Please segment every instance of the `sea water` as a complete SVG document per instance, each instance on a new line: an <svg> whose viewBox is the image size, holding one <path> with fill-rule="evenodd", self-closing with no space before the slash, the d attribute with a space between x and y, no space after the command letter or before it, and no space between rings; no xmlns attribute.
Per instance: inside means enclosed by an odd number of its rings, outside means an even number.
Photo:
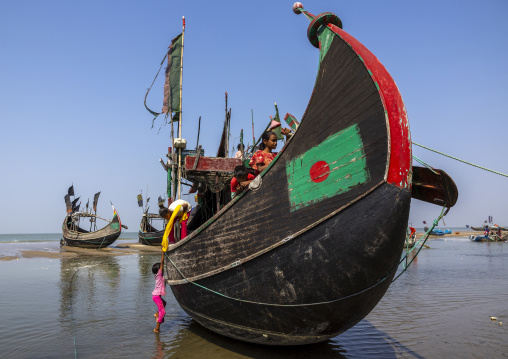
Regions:
<svg viewBox="0 0 508 359"><path fill-rule="evenodd" d="M168 286L166 322L161 325L161 334L154 334L156 308L151 298L154 282L150 266L161 259L159 253L147 252L119 256L101 255L84 255L60 258L36 258L0 261L0 357L8 358L208 358L435 358L508 358L508 243L476 243L460 237L450 238L430 241L405 273L392 284L385 296L374 310L352 329L324 343L299 347L273 347L250 344L217 335L197 324L178 306ZM32 250L42 247L49 251L59 251L59 235L1 235L0 256L5 247L13 247L8 251L20 253L28 247Z"/></svg>

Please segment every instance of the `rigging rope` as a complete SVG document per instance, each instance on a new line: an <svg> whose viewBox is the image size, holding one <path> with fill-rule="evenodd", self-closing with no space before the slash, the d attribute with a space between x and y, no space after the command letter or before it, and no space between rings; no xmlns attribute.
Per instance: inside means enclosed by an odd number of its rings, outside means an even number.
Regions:
<svg viewBox="0 0 508 359"><path fill-rule="evenodd" d="M206 287L186 278L186 277L175 264L166 252L165 253L166 257L185 281L203 289L225 298L241 302L261 305L283 307L295 307L319 305L324 304L328 304L341 301L363 293L375 287L383 282L405 261L407 264L407 259L410 253L419 245L420 246L414 257L411 260L403 269L390 283L392 283L400 277L404 273L414 260L424 246L429 236L438 223L448 212L449 208L445 207L444 206L439 216L433 222L432 226L420 239L411 250L406 250L406 254L385 276L375 283L370 286L359 291L340 298L327 301L318 302L301 304L288 304L268 303L252 301L229 296Z"/></svg>
<svg viewBox="0 0 508 359"><path fill-rule="evenodd" d="M386 280L399 266L400 262L395 265L388 273L388 274L377 282L370 286L362 290L340 298L332 300L319 302L310 303L294 304L287 304L269 303L252 301L238 298L235 298L216 291L199 284L193 281L187 279L171 259L166 252L166 256L167 258L183 278L184 280L197 286L208 291L231 300L248 303L261 305L283 307L292 307L311 306L315 305L328 304L344 300L360 294L365 292L375 287Z"/></svg>
<svg viewBox="0 0 508 359"><path fill-rule="evenodd" d="M508 175L503 173L486 168L472 163L458 158L452 156L427 147L414 142L411 143L413 144L426 149L442 155L453 159L467 164L484 170L500 175L506 177L508 177Z"/></svg>

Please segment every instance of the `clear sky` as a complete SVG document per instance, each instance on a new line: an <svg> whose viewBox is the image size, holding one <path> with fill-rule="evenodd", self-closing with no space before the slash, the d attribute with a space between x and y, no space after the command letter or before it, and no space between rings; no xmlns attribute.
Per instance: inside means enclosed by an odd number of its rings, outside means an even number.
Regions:
<svg viewBox="0 0 508 359"><path fill-rule="evenodd" d="M183 135L191 149L195 146L198 117L202 116L200 141L209 156L216 154L224 117L224 92L228 91L232 117L232 135L237 138L242 127L247 141L252 137L250 121L252 108L258 137L277 101L281 114L289 112L301 119L311 94L318 66L318 52L306 39L308 19L291 11L293 1L80 1L3 1L0 13L0 187L2 204L0 208L0 233L59 232L65 213L64 195L72 183L83 204L98 191L103 191L98 205L101 216L111 218L110 200L114 203L124 224L133 232L138 229L141 212L136 203L136 196L141 189L154 199L165 192L165 173L158 162L170 146L169 127L151 129L151 116L143 107L144 94L152 81L171 39L181 31L181 16L186 17L183 87ZM374 53L389 71L399 87L409 115L412 138L415 142L508 174L508 73L506 66L508 55L508 4L505 0L469 1L310 1L303 2L306 9L316 14L329 11L341 17L345 29ZM499 225L508 225L508 179L440 156L415 146L413 153L428 163L449 173L459 187L459 201L445 218L447 226L479 225L490 214ZM410 220L415 227L436 217L440 208L413 200ZM161 108L162 84L157 82L148 100L152 108Z"/></svg>

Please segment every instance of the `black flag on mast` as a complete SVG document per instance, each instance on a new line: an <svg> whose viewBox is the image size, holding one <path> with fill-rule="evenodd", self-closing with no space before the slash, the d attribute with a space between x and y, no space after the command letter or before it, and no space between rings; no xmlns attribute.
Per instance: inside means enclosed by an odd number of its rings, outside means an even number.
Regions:
<svg viewBox="0 0 508 359"><path fill-rule="evenodd" d="M68 189L68 194L69 196L73 196L75 195L74 193L74 189L72 184Z"/></svg>
<svg viewBox="0 0 508 359"><path fill-rule="evenodd" d="M67 214L72 213L72 205L70 200L70 196L68 193L66 196L65 194L64 200L65 198L66 208L66 212L69 213Z"/></svg>
<svg viewBox="0 0 508 359"><path fill-rule="evenodd" d="M99 192L94 195L93 205L93 209L96 213L97 211L97 205L99 197L101 192Z"/></svg>
<svg viewBox="0 0 508 359"><path fill-rule="evenodd" d="M79 197L75 198L72 202L72 212L75 212L79 210L79 206L76 205L78 201L81 198Z"/></svg>

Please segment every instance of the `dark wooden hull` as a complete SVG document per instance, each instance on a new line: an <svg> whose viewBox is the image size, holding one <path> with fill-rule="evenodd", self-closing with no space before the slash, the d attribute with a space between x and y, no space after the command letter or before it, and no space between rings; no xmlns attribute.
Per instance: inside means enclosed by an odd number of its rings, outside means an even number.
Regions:
<svg viewBox="0 0 508 359"><path fill-rule="evenodd" d="M140 228L138 232L139 243L146 245L155 246L160 246L161 244L164 233L164 230L158 230L149 224L145 216L143 216L141 221Z"/></svg>
<svg viewBox="0 0 508 359"><path fill-rule="evenodd" d="M68 215L65 219L62 227L63 233L63 239L66 245L78 247L95 249L104 248L114 243L121 233L121 224L118 216L114 216L113 220L106 226L98 231L90 232L78 227L73 228L70 224L70 216Z"/></svg>
<svg viewBox="0 0 508 359"><path fill-rule="evenodd" d="M262 184L258 189L245 191L189 236L168 250L167 276L175 297L184 310L198 322L217 333L249 342L277 345L309 344L326 340L354 326L372 310L387 290L398 266L405 240L411 197L411 154L407 119L403 103L393 80L375 57L352 37L333 25L333 34L321 48L321 63L313 94L298 130L267 169L261 174ZM316 167L324 162L328 170L316 176Z"/></svg>
<svg viewBox="0 0 508 359"><path fill-rule="evenodd" d="M409 213L410 194L386 183L366 198L294 240L236 268L195 282L225 295L260 303L245 303L223 297L190 283L171 286L176 299L190 316L206 327L218 333L238 339L265 344L285 345L306 344L322 341L335 336L355 325L372 310L387 290L393 277L404 243L403 239ZM329 302L324 304L291 306L272 306L265 303L296 304ZM366 226L369 221L380 223L382 226ZM377 208L379 203L384 203L381 209Z"/></svg>

